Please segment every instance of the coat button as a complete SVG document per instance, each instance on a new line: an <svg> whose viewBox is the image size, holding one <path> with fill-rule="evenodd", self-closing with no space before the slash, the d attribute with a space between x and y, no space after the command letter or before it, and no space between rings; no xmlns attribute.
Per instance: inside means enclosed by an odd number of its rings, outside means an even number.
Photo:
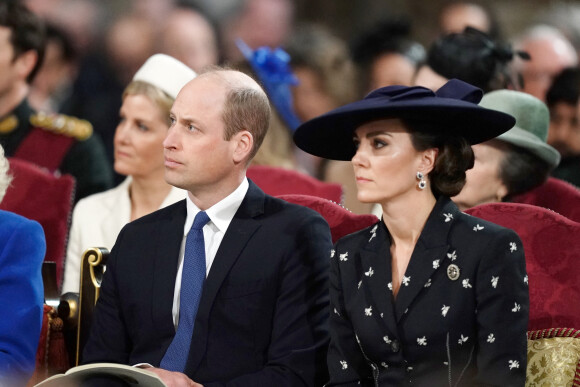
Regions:
<svg viewBox="0 0 580 387"><path fill-rule="evenodd" d="M400 349L400 345L398 341L397 340L393 340L391 344L391 348L392 352L397 353Z"/></svg>

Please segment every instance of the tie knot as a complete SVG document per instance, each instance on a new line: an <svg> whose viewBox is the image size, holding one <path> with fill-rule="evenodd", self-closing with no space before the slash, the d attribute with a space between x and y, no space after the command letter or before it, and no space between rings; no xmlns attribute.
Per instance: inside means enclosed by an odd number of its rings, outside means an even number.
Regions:
<svg viewBox="0 0 580 387"><path fill-rule="evenodd" d="M210 219L208 215L203 211L200 211L196 216L193 223L192 228L197 230L201 229L207 224Z"/></svg>

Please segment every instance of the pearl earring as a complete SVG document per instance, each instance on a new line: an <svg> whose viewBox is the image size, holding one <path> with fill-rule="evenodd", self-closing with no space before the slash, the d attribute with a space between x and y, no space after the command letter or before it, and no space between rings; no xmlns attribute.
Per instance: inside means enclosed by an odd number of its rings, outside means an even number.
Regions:
<svg viewBox="0 0 580 387"><path fill-rule="evenodd" d="M418 181L419 179L418 185L419 189L424 190L426 186L426 181L422 172L417 172L416 177Z"/></svg>

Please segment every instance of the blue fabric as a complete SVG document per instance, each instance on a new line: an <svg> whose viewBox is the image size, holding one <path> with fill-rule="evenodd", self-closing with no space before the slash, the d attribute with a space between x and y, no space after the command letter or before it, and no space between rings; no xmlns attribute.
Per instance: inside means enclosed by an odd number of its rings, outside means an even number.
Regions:
<svg viewBox="0 0 580 387"><path fill-rule="evenodd" d="M194 324L202 292L206 274L205 243L204 245L203 229L204 225L210 220L206 212L200 211L196 216L192 226L187 236L185 249L181 283L179 323L176 334L171 343L161 362L161 368L172 371L184 372L189 351L194 328Z"/></svg>

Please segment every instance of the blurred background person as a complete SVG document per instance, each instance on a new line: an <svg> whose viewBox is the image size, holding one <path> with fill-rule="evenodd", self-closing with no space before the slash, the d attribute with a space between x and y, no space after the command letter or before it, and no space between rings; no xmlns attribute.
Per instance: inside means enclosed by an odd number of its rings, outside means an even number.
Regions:
<svg viewBox="0 0 580 387"><path fill-rule="evenodd" d="M298 79L298 84L292 88L296 113L303 122L325 113L337 107L356 100L358 94L356 68L351 58L347 43L324 27L320 25L308 23L300 25L292 35L286 46L291 58L291 66ZM350 163L333 160L322 159L295 148L295 153L300 167L308 173L322 181L342 184L344 197L343 203L346 208L355 213L370 213L372 205L360 202L357 198L355 178Z"/></svg>
<svg viewBox="0 0 580 387"><path fill-rule="evenodd" d="M513 39L513 44L516 49L527 52L530 56L530 60L515 62L516 69L522 78L522 91L526 92L545 102L547 91L555 76L561 72L564 68L578 66L578 55L571 43L557 28L546 25L534 25L525 30Z"/></svg>
<svg viewBox="0 0 580 387"><path fill-rule="evenodd" d="M77 53L72 41L67 32L52 24L47 23L46 28L46 39L47 37L45 56L42 64L31 86L29 97L29 101L32 107L38 111L51 112L67 112L70 108L73 83L76 78L78 71Z"/></svg>
<svg viewBox="0 0 580 387"><path fill-rule="evenodd" d="M487 34L471 27L466 27L464 31L459 33L451 33L440 37L432 43L428 50L425 63L419 67L412 84L436 90L450 79L456 78L469 83L481 89L485 92L506 88L518 89L518 83L511 67L513 59L517 56L526 57L525 53L513 50L510 44L493 41Z"/></svg>
<svg viewBox="0 0 580 387"><path fill-rule="evenodd" d="M452 198L459 208L463 210L483 203L510 201L512 197L526 192L543 184L560 161L560 156L556 149L546 143L549 125L549 112L547 106L540 100L526 93L512 90L498 90L485 94L479 106L509 114L516 118L516 124L512 129L491 140L472 146L475 158L474 167L468 170L466 183L460 193Z"/></svg>
<svg viewBox="0 0 580 387"><path fill-rule="evenodd" d="M23 159L45 168L51 172L68 173L76 179L76 200L112 187L112 171L106 161L103 145L100 139L94 135L92 127L89 122L68 116L37 113L30 106L28 99L31 84L40 68L44 57L46 41L44 23L19 1L0 2L0 45L1 49L0 76L0 142L7 156Z"/></svg>
<svg viewBox="0 0 580 387"><path fill-rule="evenodd" d="M36 353L41 331L44 297L41 270L46 248L44 232L40 224L16 214L0 210L0 304L6 315L0 321L0 386L13 387L25 386L35 369ZM4 151L0 145L0 202L12 180L9 174L9 163L4 154Z"/></svg>
<svg viewBox="0 0 580 387"><path fill-rule="evenodd" d="M161 37L160 48L162 52L179 60L197 72L199 72L205 67L212 65L216 65L221 62L219 47L220 46L217 28L210 19L198 10L192 7L181 6L172 10L164 21L164 25L161 31Z"/></svg>
<svg viewBox="0 0 580 387"><path fill-rule="evenodd" d="M546 98L547 104L550 110L550 126L547 139L548 144L557 149L562 158L559 165L552 171L552 176L562 179L580 187L580 123L579 119L580 109L580 69L577 67L565 69L556 77L548 90Z"/></svg>
<svg viewBox="0 0 580 387"><path fill-rule="evenodd" d="M500 26L495 13L493 9L481 3L465 1L450 1L441 7L438 17L439 34L444 35L451 33L460 33L464 31L466 27L471 27L481 31L489 35L491 39L496 40L501 38Z"/></svg>
<svg viewBox="0 0 580 387"><path fill-rule="evenodd" d="M196 76L195 72L177 60L164 54L156 54L147 60L137 72L123 93L123 103L119 112L120 120L115 133L115 170L120 174L127 176L121 184L113 189L89 197L81 201L75 206L69 240L62 293L79 291L80 262L83 251L91 246L100 246L111 249L121 228L128 222L185 198L187 192L167 184L164 177L164 160L162 144L169 126L169 112L174 100L182 86Z"/></svg>
<svg viewBox="0 0 580 387"><path fill-rule="evenodd" d="M425 61L426 53L424 47L411 37L411 21L405 17L382 20L372 25L354 38L350 45L351 54L358 71L360 96L380 87L395 85L410 86L418 65Z"/></svg>

